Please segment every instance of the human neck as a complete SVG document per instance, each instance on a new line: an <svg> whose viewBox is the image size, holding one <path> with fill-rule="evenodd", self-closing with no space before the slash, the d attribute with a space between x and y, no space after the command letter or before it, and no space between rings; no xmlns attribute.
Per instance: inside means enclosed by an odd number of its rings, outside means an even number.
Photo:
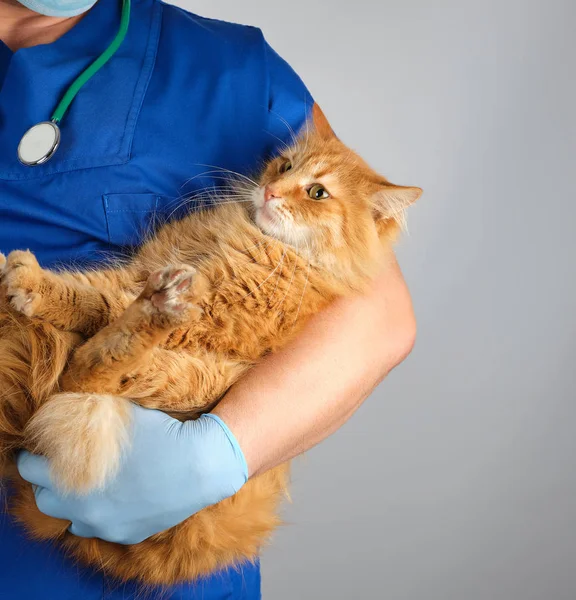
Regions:
<svg viewBox="0 0 576 600"><path fill-rule="evenodd" d="M28 9L14 0L0 0L0 39L13 51L23 48L44 44L52 43L63 35L82 19L84 14L72 17L50 17L42 15Z"/></svg>

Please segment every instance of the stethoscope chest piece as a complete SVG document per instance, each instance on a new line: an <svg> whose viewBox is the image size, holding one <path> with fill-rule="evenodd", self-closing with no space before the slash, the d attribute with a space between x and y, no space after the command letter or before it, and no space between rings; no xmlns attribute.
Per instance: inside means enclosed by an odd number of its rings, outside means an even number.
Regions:
<svg viewBox="0 0 576 600"><path fill-rule="evenodd" d="M60 143L60 130L58 126L62 121L71 103L82 87L103 67L119 48L126 36L130 20L131 0L122 0L122 9L120 27L115 37L103 53L94 60L71 84L56 107L50 121L41 122L27 130L21 139L17 150L19 161L26 166L34 166L43 164L51 158L57 150Z"/></svg>
<svg viewBox="0 0 576 600"><path fill-rule="evenodd" d="M51 121L45 121L39 123L28 129L21 139L18 148L18 157L21 163L28 166L34 166L42 164L49 160L58 148L60 141L60 130L57 124Z"/></svg>

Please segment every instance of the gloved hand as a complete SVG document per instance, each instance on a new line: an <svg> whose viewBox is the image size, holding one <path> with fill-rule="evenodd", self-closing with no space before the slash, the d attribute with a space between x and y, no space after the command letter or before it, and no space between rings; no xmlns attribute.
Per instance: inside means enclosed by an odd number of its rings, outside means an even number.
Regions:
<svg viewBox="0 0 576 600"><path fill-rule="evenodd" d="M24 479L37 486L35 493L38 508L47 515L72 521L69 531L81 537L96 537L109 541L125 544L138 543L154 534L172 527L208 505L214 504L238 491L247 480L248 471L244 455L232 433L220 418L211 414L202 415L199 419L182 423L162 412L133 405L131 444L123 459L117 476L101 490L86 495L60 494L49 475L49 464L46 458L23 452L18 456L18 469Z"/></svg>

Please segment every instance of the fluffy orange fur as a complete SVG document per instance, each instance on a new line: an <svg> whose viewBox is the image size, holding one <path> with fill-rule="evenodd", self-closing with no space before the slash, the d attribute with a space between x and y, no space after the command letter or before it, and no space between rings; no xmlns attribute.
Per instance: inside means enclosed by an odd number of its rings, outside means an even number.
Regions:
<svg viewBox="0 0 576 600"><path fill-rule="evenodd" d="M211 409L228 388L264 355L285 345L312 315L340 296L361 292L376 275L397 232L404 208L419 197L421 189L395 186L374 171L334 135L320 110L315 106L314 120L291 146L267 164L257 183L246 182L241 192L246 202L228 202L164 226L126 264L96 271L55 273L41 268L32 253L17 251L0 260L2 279L0 306L0 467L14 488L9 508L34 538L58 540L74 557L121 579L136 579L145 584L167 584L188 580L246 559L253 559L278 523L277 508L287 484L287 464L251 479L236 495L199 512L177 526L131 547L68 534L68 522L45 516L36 507L31 486L21 479L14 466L14 450L23 447L50 457L53 477L64 489L83 492L104 484L113 476L125 444L131 401L187 420Z"/></svg>

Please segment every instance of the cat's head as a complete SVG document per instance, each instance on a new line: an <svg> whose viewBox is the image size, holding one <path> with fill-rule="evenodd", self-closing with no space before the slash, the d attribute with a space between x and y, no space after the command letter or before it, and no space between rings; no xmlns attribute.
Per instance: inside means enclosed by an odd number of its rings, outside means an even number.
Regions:
<svg viewBox="0 0 576 600"><path fill-rule="evenodd" d="M420 197L422 190L417 187L396 186L370 168L366 162L337 138L319 107L315 105L312 119L293 145L267 164L261 175L258 187L252 191L254 221L263 232L293 246L306 255L314 262L329 267L371 260L382 247L382 238L391 239L403 223L405 209Z"/></svg>

